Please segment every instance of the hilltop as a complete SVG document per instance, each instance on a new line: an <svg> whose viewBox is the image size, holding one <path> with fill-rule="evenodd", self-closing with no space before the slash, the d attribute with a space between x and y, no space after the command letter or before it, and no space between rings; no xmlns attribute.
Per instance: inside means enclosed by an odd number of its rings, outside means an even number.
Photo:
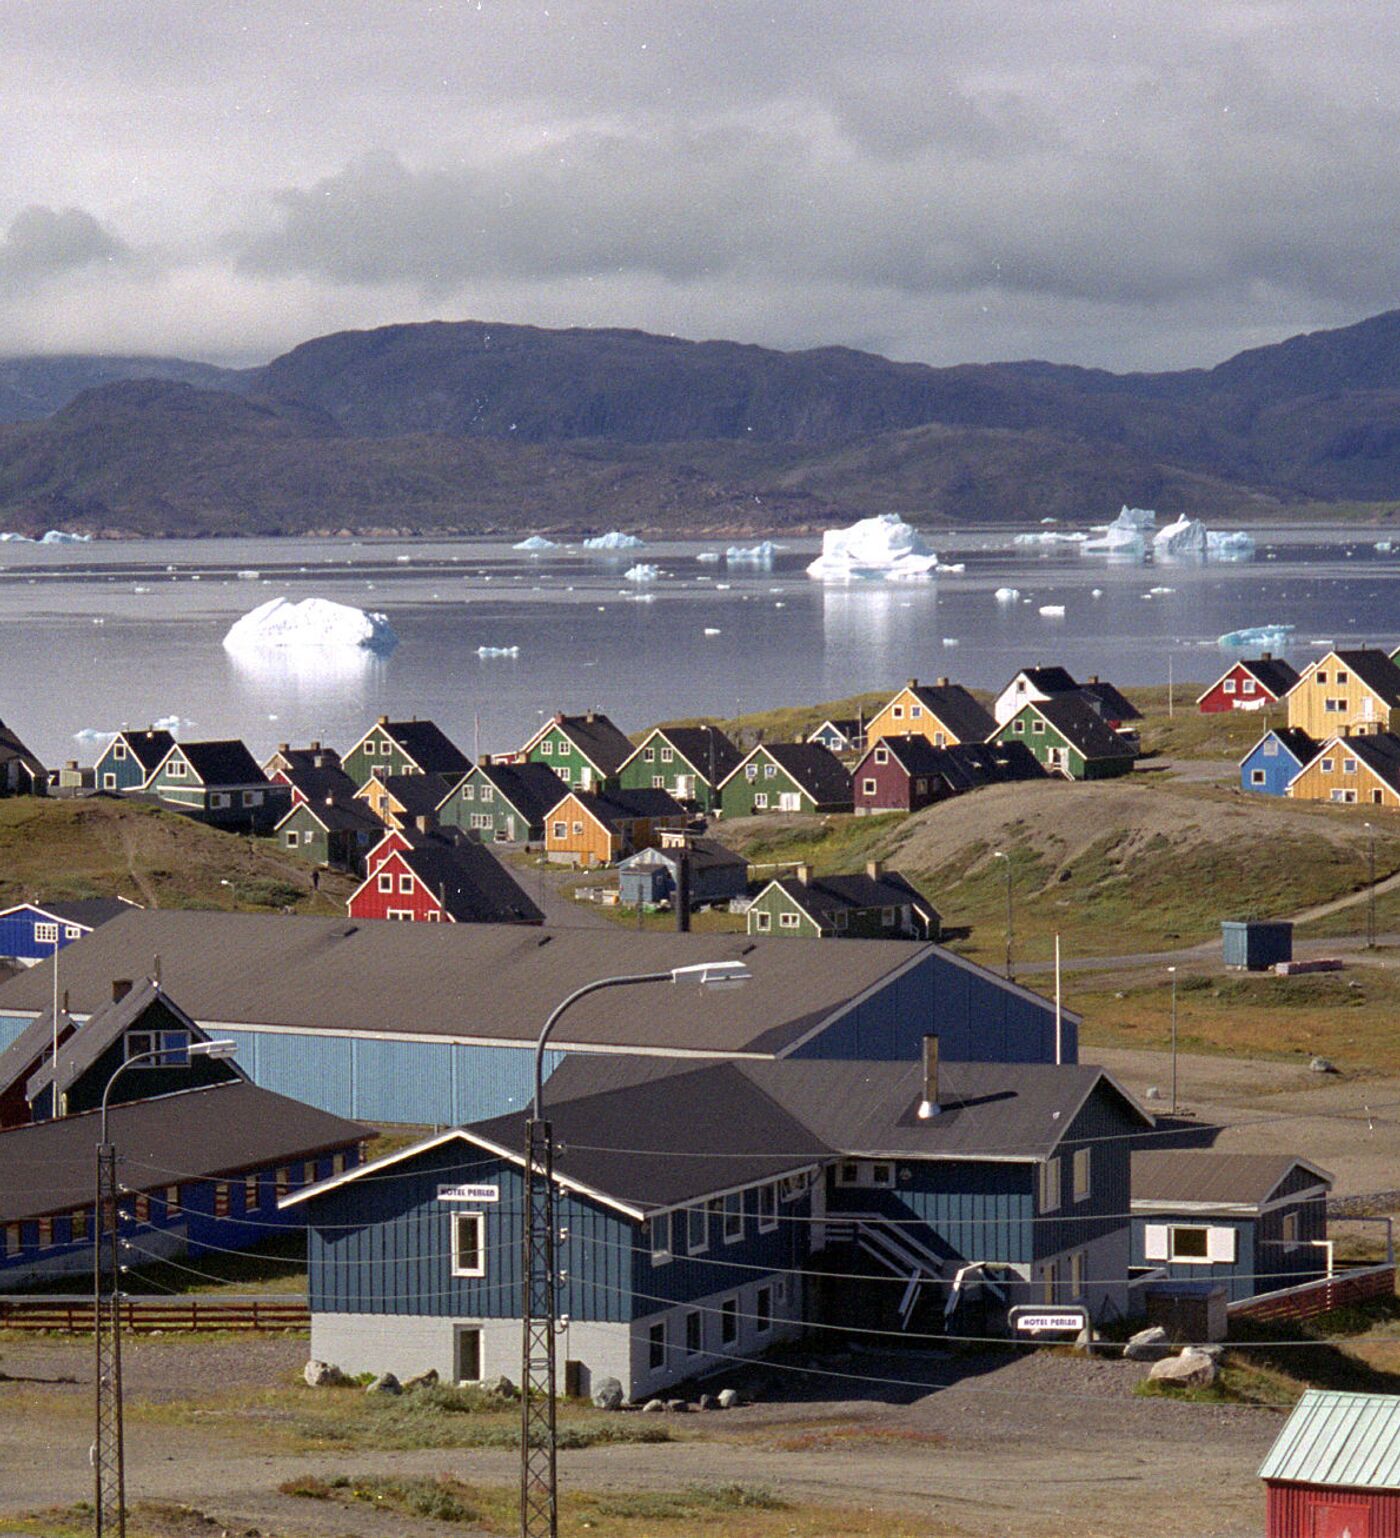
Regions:
<svg viewBox="0 0 1400 1538"><path fill-rule="evenodd" d="M0 520L25 531L52 524L96 533L293 533L362 530L504 532L536 527L576 533L622 522L669 533L810 529L849 516L897 510L926 523L1107 519L1122 501L1231 520L1332 507L1380 519L1400 512L1400 311L1240 354L1210 369L1124 375L1034 361L934 368L837 347L790 352L724 341L690 341L627 330L554 330L471 321L402 325L311 339L258 369L225 370L177 359L28 358L0 362L0 512Z"/></svg>

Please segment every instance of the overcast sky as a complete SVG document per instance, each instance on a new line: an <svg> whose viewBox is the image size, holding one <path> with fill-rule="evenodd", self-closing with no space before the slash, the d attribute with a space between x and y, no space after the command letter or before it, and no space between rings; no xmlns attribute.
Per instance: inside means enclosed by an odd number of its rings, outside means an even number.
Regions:
<svg viewBox="0 0 1400 1538"><path fill-rule="evenodd" d="M222 361L256 361L327 330L439 317L627 327L794 347L839 343L936 363L1034 357L1128 369L1210 364L1242 348L1400 305L1400 23L1392 0L555 0L276 0L4 0L0 35L0 354L77 350L170 352Z"/></svg>

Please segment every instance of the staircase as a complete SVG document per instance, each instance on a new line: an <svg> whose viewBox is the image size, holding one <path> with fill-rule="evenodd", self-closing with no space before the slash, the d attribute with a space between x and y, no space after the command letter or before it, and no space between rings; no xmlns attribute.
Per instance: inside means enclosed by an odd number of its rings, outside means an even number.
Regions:
<svg viewBox="0 0 1400 1538"><path fill-rule="evenodd" d="M843 1213L840 1217L828 1216L827 1226L828 1243L851 1243L887 1271L906 1280L906 1286L898 1307L901 1328L907 1332L924 1285L940 1279L944 1268L944 1261L900 1226L876 1213Z"/></svg>

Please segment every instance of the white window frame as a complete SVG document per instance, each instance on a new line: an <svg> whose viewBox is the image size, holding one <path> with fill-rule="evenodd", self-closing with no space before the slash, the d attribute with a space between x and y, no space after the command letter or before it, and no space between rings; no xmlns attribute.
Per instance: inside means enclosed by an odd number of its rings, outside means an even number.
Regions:
<svg viewBox="0 0 1400 1538"><path fill-rule="evenodd" d="M183 779L187 777L187 764L182 760L172 760L167 767L166 773L170 779Z"/></svg>
<svg viewBox="0 0 1400 1538"><path fill-rule="evenodd" d="M877 792L877 781L873 778L863 778L862 783L862 794L868 796L874 796Z"/></svg>
<svg viewBox="0 0 1400 1538"><path fill-rule="evenodd" d="M1063 1188L1061 1162L1057 1155L1041 1162L1039 1169L1039 1208L1042 1213L1051 1213L1059 1210L1062 1204Z"/></svg>
<svg viewBox="0 0 1400 1538"><path fill-rule="evenodd" d="M1072 1162L1072 1175L1073 1201L1077 1203L1089 1200L1092 1195L1092 1148L1082 1147L1074 1151Z"/></svg>
<svg viewBox="0 0 1400 1538"><path fill-rule="evenodd" d="M767 810L769 799L766 792L755 792L753 798L753 806L756 811L761 810Z"/></svg>
<svg viewBox="0 0 1400 1538"><path fill-rule="evenodd" d="M1236 692L1236 680L1232 678L1228 678L1223 681L1222 690L1225 695L1234 695Z"/></svg>
<svg viewBox="0 0 1400 1538"><path fill-rule="evenodd" d="M796 929L800 927L800 915L792 911L785 911L779 914L779 922L780 928L791 929Z"/></svg>
<svg viewBox="0 0 1400 1538"><path fill-rule="evenodd" d="M59 940L59 926L57 922L41 921L36 921L34 928L34 942L40 944L50 944L57 945Z"/></svg>
<svg viewBox="0 0 1400 1538"><path fill-rule="evenodd" d="M401 895L409 895L413 892L414 886L414 877L410 874L406 874L400 873L398 880L398 893Z"/></svg>
<svg viewBox="0 0 1400 1538"><path fill-rule="evenodd" d="M377 876L377 892L384 894L392 894L394 890L394 879L392 873L382 873Z"/></svg>
<svg viewBox="0 0 1400 1538"><path fill-rule="evenodd" d="M764 910L755 910L755 930L759 932L767 932L771 930L771 914Z"/></svg>
<svg viewBox="0 0 1400 1538"><path fill-rule="evenodd" d="M455 1277L479 1278L486 1276L486 1234L485 1213L478 1211L451 1213L451 1274ZM474 1263L467 1265L462 1264L462 1233L468 1227L474 1230L475 1238L471 1251L476 1257Z"/></svg>
<svg viewBox="0 0 1400 1538"><path fill-rule="evenodd" d="M1267 776L1266 771L1259 769L1254 769L1250 771L1250 784L1256 786L1264 786L1267 782Z"/></svg>
<svg viewBox="0 0 1400 1538"><path fill-rule="evenodd" d="M112 746L112 754L114 761L124 761L127 755L126 745L120 741L115 741Z"/></svg>
<svg viewBox="0 0 1400 1538"><path fill-rule="evenodd" d="M539 751L542 756L553 756L553 744L551 740L546 737L539 745Z"/></svg>
<svg viewBox="0 0 1400 1538"><path fill-rule="evenodd" d="M659 1266L670 1262L673 1257L673 1236L672 1213L667 1212L653 1215L648 1221L647 1234L652 1266Z"/></svg>

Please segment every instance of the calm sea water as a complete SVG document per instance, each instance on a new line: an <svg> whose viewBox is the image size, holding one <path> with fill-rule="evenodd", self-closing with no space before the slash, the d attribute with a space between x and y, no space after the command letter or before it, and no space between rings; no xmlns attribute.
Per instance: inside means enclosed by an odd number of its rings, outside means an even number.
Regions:
<svg viewBox="0 0 1400 1538"><path fill-rule="evenodd" d="M1297 626L1290 657L1304 663L1323 642L1358 644L1400 641L1400 553L1376 552L1373 537L1340 541L1336 530L1259 531L1257 558L1241 563L1120 564L1063 550L1040 553L985 534L941 537L940 555L967 568L929 582L820 585L803 575L817 542L786 541L770 569L698 562L699 552L723 545L660 543L617 555L563 550L536 558L487 542L163 541L64 547L0 545L0 712L48 762L94 756L88 733L178 715L185 737L242 736L260 757L279 741L317 738L345 747L379 714L432 716L469 752L513 748L554 709L604 708L627 730L675 715L735 713L949 675L971 686L998 687L1024 664L1056 662L1127 685L1214 678L1223 667L1218 635L1247 625L1286 622ZM235 660L220 645L230 622L260 602L278 595L322 597L388 613L401 642L389 658ZM640 590L621 575L638 558L660 565L662 580ZM516 658L479 658L478 646L519 646ZM1020 589L1021 601L1001 604L993 594L1002 585ZM1042 617L1041 605L1064 605L1064 618Z"/></svg>

